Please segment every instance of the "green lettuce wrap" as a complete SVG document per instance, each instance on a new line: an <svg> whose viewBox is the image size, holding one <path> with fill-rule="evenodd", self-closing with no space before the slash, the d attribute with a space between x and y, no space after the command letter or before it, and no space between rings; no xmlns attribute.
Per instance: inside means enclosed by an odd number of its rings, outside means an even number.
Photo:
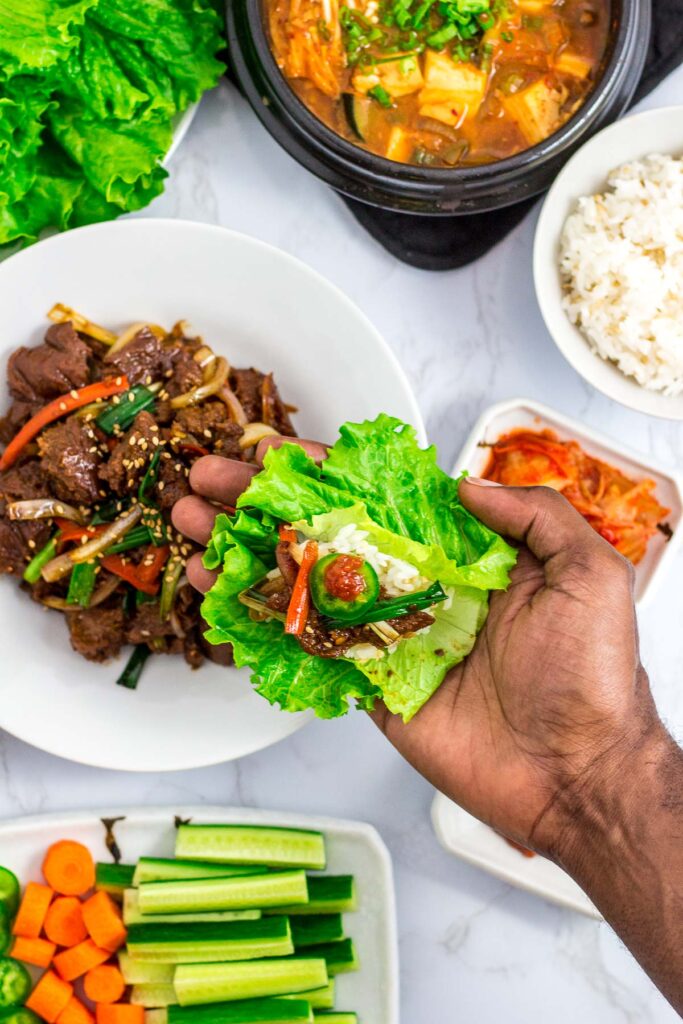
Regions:
<svg viewBox="0 0 683 1024"><path fill-rule="evenodd" d="M448 670L468 655L486 618L489 590L506 588L517 554L502 538L481 523L459 502L459 479L452 479L437 466L435 448L420 449L412 427L385 414L370 422L345 424L327 459L319 466L295 443L268 452L263 469L240 498L236 515L219 514L204 559L205 566L220 573L204 600L201 613L210 627L206 635L211 644L231 643L236 666L250 668L255 689L271 703L291 712L312 709L322 719L345 715L352 697L362 709L371 709L378 698L408 722L439 686ZM280 523L291 525L303 543L312 538L323 544L334 542L342 530L361 531L366 543L383 555L414 568L422 579L440 584L447 597L429 609L434 623L366 659L347 653L337 657L321 657L307 653L295 637L285 633L282 620L274 618L257 619L238 596L261 582L275 567Z"/></svg>

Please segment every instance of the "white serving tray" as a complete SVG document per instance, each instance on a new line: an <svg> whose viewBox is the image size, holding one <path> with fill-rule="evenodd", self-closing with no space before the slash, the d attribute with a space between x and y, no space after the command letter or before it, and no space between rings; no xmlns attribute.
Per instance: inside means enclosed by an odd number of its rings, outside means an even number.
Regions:
<svg viewBox="0 0 683 1024"><path fill-rule="evenodd" d="M437 837L446 850L510 884L540 896L547 900L599 920L601 915L579 886L559 867L541 856L527 857L514 848L488 826L477 820L442 794L437 792L432 805L432 822Z"/></svg>
<svg viewBox="0 0 683 1024"><path fill-rule="evenodd" d="M23 818L0 823L0 863L15 872L23 884L31 880L41 880L41 864L46 848L54 841L67 838L82 842L90 849L96 860L110 861L102 819L120 819L112 828L124 862L133 862L141 856L172 856L174 851L175 817L201 823L235 823L316 829L326 834L328 858L327 873L355 875L360 905L356 912L344 916L347 933L356 942L362 970L337 978L337 1006L343 1010L356 1010L360 1024L399 1024L398 955L393 874L389 853L375 829L364 823L252 809L183 805L133 810L96 810L85 812L67 812Z"/></svg>
<svg viewBox="0 0 683 1024"><path fill-rule="evenodd" d="M472 476L479 476L484 472L489 456L488 449L481 444L495 442L499 436L516 428L551 429L563 440L576 440L588 453L619 468L635 479L646 477L655 480L658 500L672 511L667 520L674 533L668 543L662 533L650 540L645 558L636 567L635 599L638 604L650 598L683 540L683 477L585 425L542 404L528 399L519 398L499 403L488 408L477 421L454 466L454 476L465 470Z"/></svg>

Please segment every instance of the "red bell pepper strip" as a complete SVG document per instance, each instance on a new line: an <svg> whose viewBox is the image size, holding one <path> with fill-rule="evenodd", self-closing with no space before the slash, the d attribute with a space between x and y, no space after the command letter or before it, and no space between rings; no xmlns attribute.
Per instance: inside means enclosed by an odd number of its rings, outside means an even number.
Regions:
<svg viewBox="0 0 683 1024"><path fill-rule="evenodd" d="M141 571L142 566L125 559L121 554L109 554L101 557L100 562L103 568L121 578L143 593L154 596L158 593L160 584L158 580L152 581Z"/></svg>
<svg viewBox="0 0 683 1024"><path fill-rule="evenodd" d="M307 620L310 607L309 576L318 558L318 541L310 540L305 546L301 563L293 589L287 612L285 626L285 632L298 637L303 633Z"/></svg>
<svg viewBox="0 0 683 1024"><path fill-rule="evenodd" d="M86 526L77 524L69 520L59 518L55 518L55 524L59 527L60 533L57 539L59 546L72 542L81 542L82 538L92 539L105 530L111 524L105 523L94 526Z"/></svg>
<svg viewBox="0 0 683 1024"><path fill-rule="evenodd" d="M290 527L285 526L285 524L280 524L278 529L279 535L279 540L284 543L296 543L297 539L297 533Z"/></svg>
<svg viewBox="0 0 683 1024"><path fill-rule="evenodd" d="M37 412L19 431L9 443L0 459L0 472L6 470L14 463L25 446L36 437L45 426L75 410L100 399L104 399L129 390L129 384L126 375L120 375L115 378L103 380L72 391L53 400Z"/></svg>
<svg viewBox="0 0 683 1024"><path fill-rule="evenodd" d="M195 454L199 456L205 456L210 454L208 449L198 444L187 442L180 443L180 450L189 454Z"/></svg>
<svg viewBox="0 0 683 1024"><path fill-rule="evenodd" d="M168 559L171 548L167 545L158 546L150 545L142 559L137 565L138 575L140 579L147 583L154 583L160 574Z"/></svg>

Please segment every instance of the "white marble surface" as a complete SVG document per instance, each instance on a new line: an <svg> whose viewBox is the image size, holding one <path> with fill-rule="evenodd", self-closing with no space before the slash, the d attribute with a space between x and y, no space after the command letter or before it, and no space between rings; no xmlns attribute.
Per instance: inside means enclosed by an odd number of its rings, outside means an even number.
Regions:
<svg viewBox="0 0 683 1024"><path fill-rule="evenodd" d="M48 756L5 735L0 736L0 818L58 809L208 802L325 813L362 819L377 826L391 849L396 872L402 965L402 1011L404 1024L455 1024L459 1022L523 1024L539 1020L562 1024L672 1024L677 1018L607 927L544 903L447 856L437 845L429 823L430 787L406 766L361 714L333 723L315 723L281 745L235 764L162 776L126 775L85 768ZM467 269L441 274L419 272L397 263L359 229L339 199L297 166L266 135L234 90L224 85L206 100L174 161L167 191L151 208L151 215L193 219L226 225L274 243L305 260L342 287L373 318L411 375L431 438L439 445L443 465L449 468L474 419L488 403L517 395L532 396L572 414L673 466L683 464L683 427L630 413L591 391L571 370L547 339L534 298L530 268L534 214L487 257ZM681 557L653 603L640 614L644 656L662 714L680 739L683 732L683 616L680 585ZM683 101L683 70L679 70L646 101L646 106Z"/></svg>

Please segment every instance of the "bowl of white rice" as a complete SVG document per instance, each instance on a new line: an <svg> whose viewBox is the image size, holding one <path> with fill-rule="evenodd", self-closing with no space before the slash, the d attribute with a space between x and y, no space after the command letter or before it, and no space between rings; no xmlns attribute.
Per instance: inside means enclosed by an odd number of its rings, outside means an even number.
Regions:
<svg viewBox="0 0 683 1024"><path fill-rule="evenodd" d="M566 165L546 197L537 226L534 250L534 280L539 305L550 335L573 368L597 389L623 405L654 416L683 420L683 107L669 107L638 114L611 125L585 144Z"/></svg>

